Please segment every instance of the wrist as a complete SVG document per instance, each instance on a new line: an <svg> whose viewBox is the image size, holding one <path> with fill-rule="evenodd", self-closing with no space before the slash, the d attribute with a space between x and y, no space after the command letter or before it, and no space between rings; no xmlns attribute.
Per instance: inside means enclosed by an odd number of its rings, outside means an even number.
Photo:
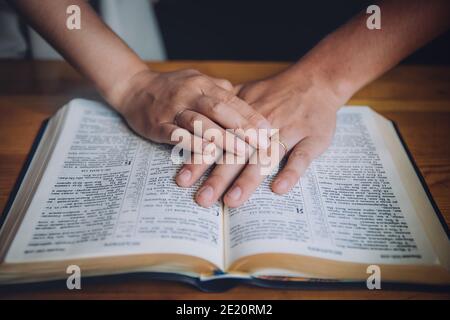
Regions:
<svg viewBox="0 0 450 320"><path fill-rule="evenodd" d="M291 96L296 96L301 97L298 99L306 99L309 101L315 101L314 106L322 106L335 112L348 101L349 93L347 92L348 88L339 87L335 87L334 83L327 77L318 73L317 68L307 68L303 65L294 65L294 66L272 79L278 84L274 87L281 87L289 90Z"/></svg>
<svg viewBox="0 0 450 320"><path fill-rule="evenodd" d="M326 38L320 45L320 50L313 50L290 68L286 72L293 81L297 81L303 77L308 77L314 88L319 90L321 95L327 95L336 102L338 108L344 104L359 90L361 86L356 79L351 79L349 71L350 66L345 62L340 61L340 59L331 53L333 52L332 48L327 48Z"/></svg>
<svg viewBox="0 0 450 320"><path fill-rule="evenodd" d="M141 65L143 66L138 67L131 73L127 76L123 77L120 81L115 82L105 93L104 96L108 103L120 113L123 114L126 103L127 98L133 96L134 92L136 92L145 86L148 82L147 80L144 84L143 78L147 79L152 79L157 76L157 72L153 72L145 65Z"/></svg>

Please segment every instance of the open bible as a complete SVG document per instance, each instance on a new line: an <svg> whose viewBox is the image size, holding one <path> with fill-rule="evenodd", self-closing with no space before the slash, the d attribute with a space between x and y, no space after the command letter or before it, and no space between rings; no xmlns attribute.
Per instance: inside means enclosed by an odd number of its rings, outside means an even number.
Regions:
<svg viewBox="0 0 450 320"><path fill-rule="evenodd" d="M197 188L179 188L173 180L179 166L171 163L169 146L149 142L131 132L119 115L101 103L77 99L62 108L49 120L37 142L20 184L5 210L0 235L0 284L67 279L66 268L71 265L79 266L83 277L135 273L162 278L188 281L208 291L242 282L260 285L294 286L309 283L366 283L368 266L377 265L381 272L381 282L432 285L450 285L450 245L447 226L439 217L439 213L414 167L393 124L367 107L343 107L338 113L337 128L332 144L324 154L315 160L293 190L285 195L278 195L270 191L270 182L276 172L269 176L245 204L237 208L228 208L219 202L210 208L203 208L194 203L193 196Z"/></svg>

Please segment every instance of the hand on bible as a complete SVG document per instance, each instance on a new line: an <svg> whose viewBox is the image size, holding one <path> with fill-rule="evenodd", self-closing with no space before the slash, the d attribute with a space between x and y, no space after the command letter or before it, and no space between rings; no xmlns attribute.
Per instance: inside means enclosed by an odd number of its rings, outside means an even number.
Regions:
<svg viewBox="0 0 450 320"><path fill-rule="evenodd" d="M132 77L122 95L124 97L117 108L124 117L132 129L144 137L156 142L172 144L178 144L179 140L172 140L172 133L177 129L188 130L191 141L182 141L183 147L196 153L205 153L205 150L212 142L201 136L207 129L213 128L219 130L225 138L225 129L260 129L269 127L269 122L245 102L236 96L233 92L233 86L229 81L210 77L193 70L186 70L164 73L155 73L145 69ZM263 139L251 139L247 141L251 146L266 148L269 144L269 137ZM223 140L217 139L213 143L228 152L239 153L235 146L227 146ZM194 125L197 120L197 125L201 124L203 130L194 133ZM212 151L216 148L208 148Z"/></svg>
<svg viewBox="0 0 450 320"><path fill-rule="evenodd" d="M280 172L272 184L272 191L281 194L288 192L298 181L313 159L322 153L328 146L334 133L337 109L347 100L333 92L327 84L317 81L314 77L300 74L292 75L288 71L274 77L261 81L245 84L236 88L238 95L269 120L273 128L279 129L279 138L282 143L272 142L277 144L273 149L282 157L288 153L288 160L285 166ZM200 188L196 196L196 200L201 206L209 207L231 186L224 197L225 204L231 207L238 207L247 200L266 176L261 174L260 163L243 165L235 164L218 164ZM207 170L208 165L204 164L195 165L186 163L175 180L180 186L189 187Z"/></svg>

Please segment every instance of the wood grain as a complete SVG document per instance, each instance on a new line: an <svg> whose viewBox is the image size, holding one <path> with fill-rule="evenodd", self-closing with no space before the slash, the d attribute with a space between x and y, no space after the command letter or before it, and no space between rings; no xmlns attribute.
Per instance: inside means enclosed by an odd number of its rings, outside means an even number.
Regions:
<svg viewBox="0 0 450 320"><path fill-rule="evenodd" d="M369 105L388 118L396 122L426 181L447 223L450 223L450 67L401 66L394 69L356 94L349 103L353 105ZM60 107L74 97L99 98L92 86L67 64L59 62L0 61L0 207L4 207L40 125ZM206 294L183 284L157 281L119 278L115 279L92 279L83 283L82 291L68 291L62 282L41 284L6 286L0 287L0 298L7 299L25 298L38 299L46 298L101 299L109 298L160 299L365 299L450 299L450 292L391 290L372 291L364 290L278 290L241 286L224 293ZM154 70L167 71L183 68L195 68L209 75L228 79L235 84L267 77L288 67L287 63L181 61L162 63L148 63Z"/></svg>

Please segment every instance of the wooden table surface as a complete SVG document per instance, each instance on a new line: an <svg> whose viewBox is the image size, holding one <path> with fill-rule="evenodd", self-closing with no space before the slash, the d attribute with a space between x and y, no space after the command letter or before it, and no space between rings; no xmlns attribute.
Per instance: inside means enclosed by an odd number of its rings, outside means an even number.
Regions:
<svg viewBox="0 0 450 320"><path fill-rule="evenodd" d="M368 105L397 123L447 223L450 223L450 67L400 66L388 73L356 94L349 104L356 105ZM0 61L0 208L4 207L34 138L43 120L50 116L73 97L98 98L94 89L67 64L59 62ZM403 299L423 298L427 299L450 298L450 292L386 290L373 291L365 290L277 290L240 286L224 293L206 294L183 284L148 280L98 279L82 283L82 290L68 291L65 287L65 282L46 284L0 286L0 298L62 298L93 299L116 298L151 299L306 299L310 298ZM226 78L235 83L258 79L270 75L287 67L287 63L227 62L186 62L148 63L155 70L166 71L181 68L196 68L209 75Z"/></svg>

